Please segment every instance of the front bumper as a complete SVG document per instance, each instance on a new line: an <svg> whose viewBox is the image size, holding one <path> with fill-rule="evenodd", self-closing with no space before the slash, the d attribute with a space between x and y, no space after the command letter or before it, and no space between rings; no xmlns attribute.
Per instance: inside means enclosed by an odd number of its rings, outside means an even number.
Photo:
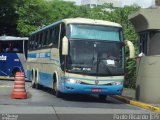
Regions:
<svg viewBox="0 0 160 120"><path fill-rule="evenodd" d="M74 84L66 82L63 84L63 85L62 89L60 91L64 93L70 93L85 94L99 94L114 95L118 95L122 94L123 89L123 85L92 85L78 84ZM101 91L93 91L93 89L97 89Z"/></svg>

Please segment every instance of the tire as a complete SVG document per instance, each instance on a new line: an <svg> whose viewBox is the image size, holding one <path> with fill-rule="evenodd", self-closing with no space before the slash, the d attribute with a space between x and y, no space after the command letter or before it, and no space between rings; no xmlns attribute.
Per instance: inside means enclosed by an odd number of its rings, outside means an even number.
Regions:
<svg viewBox="0 0 160 120"><path fill-rule="evenodd" d="M62 97L62 93L57 89L57 82L54 82L54 93L57 98L61 98Z"/></svg>
<svg viewBox="0 0 160 120"><path fill-rule="evenodd" d="M105 101L107 97L107 95L99 94L99 99L103 101Z"/></svg>
<svg viewBox="0 0 160 120"><path fill-rule="evenodd" d="M58 90L57 81L57 79L54 74L53 88L54 92L54 93L57 98L62 98L63 94Z"/></svg>
<svg viewBox="0 0 160 120"><path fill-rule="evenodd" d="M32 70L31 83L31 87L34 88L36 87L35 78L35 74L33 70Z"/></svg>
<svg viewBox="0 0 160 120"><path fill-rule="evenodd" d="M36 82L35 87L36 89L40 89L41 88L39 84L37 83Z"/></svg>
<svg viewBox="0 0 160 120"><path fill-rule="evenodd" d="M33 88L37 88L36 87L35 83L31 83L31 87Z"/></svg>
<svg viewBox="0 0 160 120"><path fill-rule="evenodd" d="M56 97L58 98L62 98L63 96L63 95L60 91L56 90L55 93Z"/></svg>
<svg viewBox="0 0 160 120"><path fill-rule="evenodd" d="M41 89L41 87L38 82L39 80L39 74L38 70L36 70L35 75L35 88L37 89Z"/></svg>

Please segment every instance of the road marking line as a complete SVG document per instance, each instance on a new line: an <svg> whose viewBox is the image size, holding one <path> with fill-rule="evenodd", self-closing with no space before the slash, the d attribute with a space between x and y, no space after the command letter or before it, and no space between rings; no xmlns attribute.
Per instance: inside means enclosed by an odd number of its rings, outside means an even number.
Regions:
<svg viewBox="0 0 160 120"><path fill-rule="evenodd" d="M2 85L0 87L3 88L8 88L12 86Z"/></svg>
<svg viewBox="0 0 160 120"><path fill-rule="evenodd" d="M112 96L112 97L124 103L125 103L136 106L146 109L151 111L160 113L160 107L152 106L154 105L149 104L134 100L131 100L123 96L115 95Z"/></svg>
<svg viewBox="0 0 160 120"><path fill-rule="evenodd" d="M0 88L11 88L13 86L5 85L0 85ZM26 88L30 88L30 86L26 86Z"/></svg>

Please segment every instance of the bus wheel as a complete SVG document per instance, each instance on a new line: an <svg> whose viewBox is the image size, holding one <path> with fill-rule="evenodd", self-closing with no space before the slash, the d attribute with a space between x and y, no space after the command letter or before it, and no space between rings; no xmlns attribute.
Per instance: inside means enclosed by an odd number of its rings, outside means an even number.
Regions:
<svg viewBox="0 0 160 120"><path fill-rule="evenodd" d="M58 90L57 82L56 78L54 78L53 87L55 96L58 98L61 98L62 97L62 93Z"/></svg>
<svg viewBox="0 0 160 120"><path fill-rule="evenodd" d="M36 89L40 89L40 85L37 83L36 82L35 87Z"/></svg>
<svg viewBox="0 0 160 120"><path fill-rule="evenodd" d="M57 98L62 98L62 93L61 92L57 90L56 92L55 90L55 94Z"/></svg>
<svg viewBox="0 0 160 120"><path fill-rule="evenodd" d="M36 89L40 89L40 86L38 82L39 80L39 74L37 70L35 73L35 87Z"/></svg>
<svg viewBox="0 0 160 120"><path fill-rule="evenodd" d="M99 99L105 101L107 97L107 95L99 94Z"/></svg>
<svg viewBox="0 0 160 120"><path fill-rule="evenodd" d="M35 88L35 81L34 83L32 79L31 87L34 88Z"/></svg>
<svg viewBox="0 0 160 120"><path fill-rule="evenodd" d="M31 87L34 88L36 87L35 82L35 74L33 70L32 69L31 81Z"/></svg>
<svg viewBox="0 0 160 120"><path fill-rule="evenodd" d="M62 97L62 93L57 89L57 82L55 82L54 85L54 91L55 95L57 98L61 98Z"/></svg>

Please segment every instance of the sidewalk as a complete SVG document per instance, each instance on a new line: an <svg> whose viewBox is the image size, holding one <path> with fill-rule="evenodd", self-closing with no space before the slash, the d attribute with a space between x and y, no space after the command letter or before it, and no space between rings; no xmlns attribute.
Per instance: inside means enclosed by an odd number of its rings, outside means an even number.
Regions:
<svg viewBox="0 0 160 120"><path fill-rule="evenodd" d="M126 97L127 98L131 100L136 100L136 98L135 98L135 90L134 89L130 89L130 88L124 88L123 93L122 93L122 96ZM151 104L152 105L154 106L160 107L160 104ZM138 101L141 102L141 101ZM150 104L150 103L149 104Z"/></svg>
<svg viewBox="0 0 160 120"><path fill-rule="evenodd" d="M124 88L123 91L122 96L127 97L127 98L135 100L135 90L133 89L128 88Z"/></svg>

